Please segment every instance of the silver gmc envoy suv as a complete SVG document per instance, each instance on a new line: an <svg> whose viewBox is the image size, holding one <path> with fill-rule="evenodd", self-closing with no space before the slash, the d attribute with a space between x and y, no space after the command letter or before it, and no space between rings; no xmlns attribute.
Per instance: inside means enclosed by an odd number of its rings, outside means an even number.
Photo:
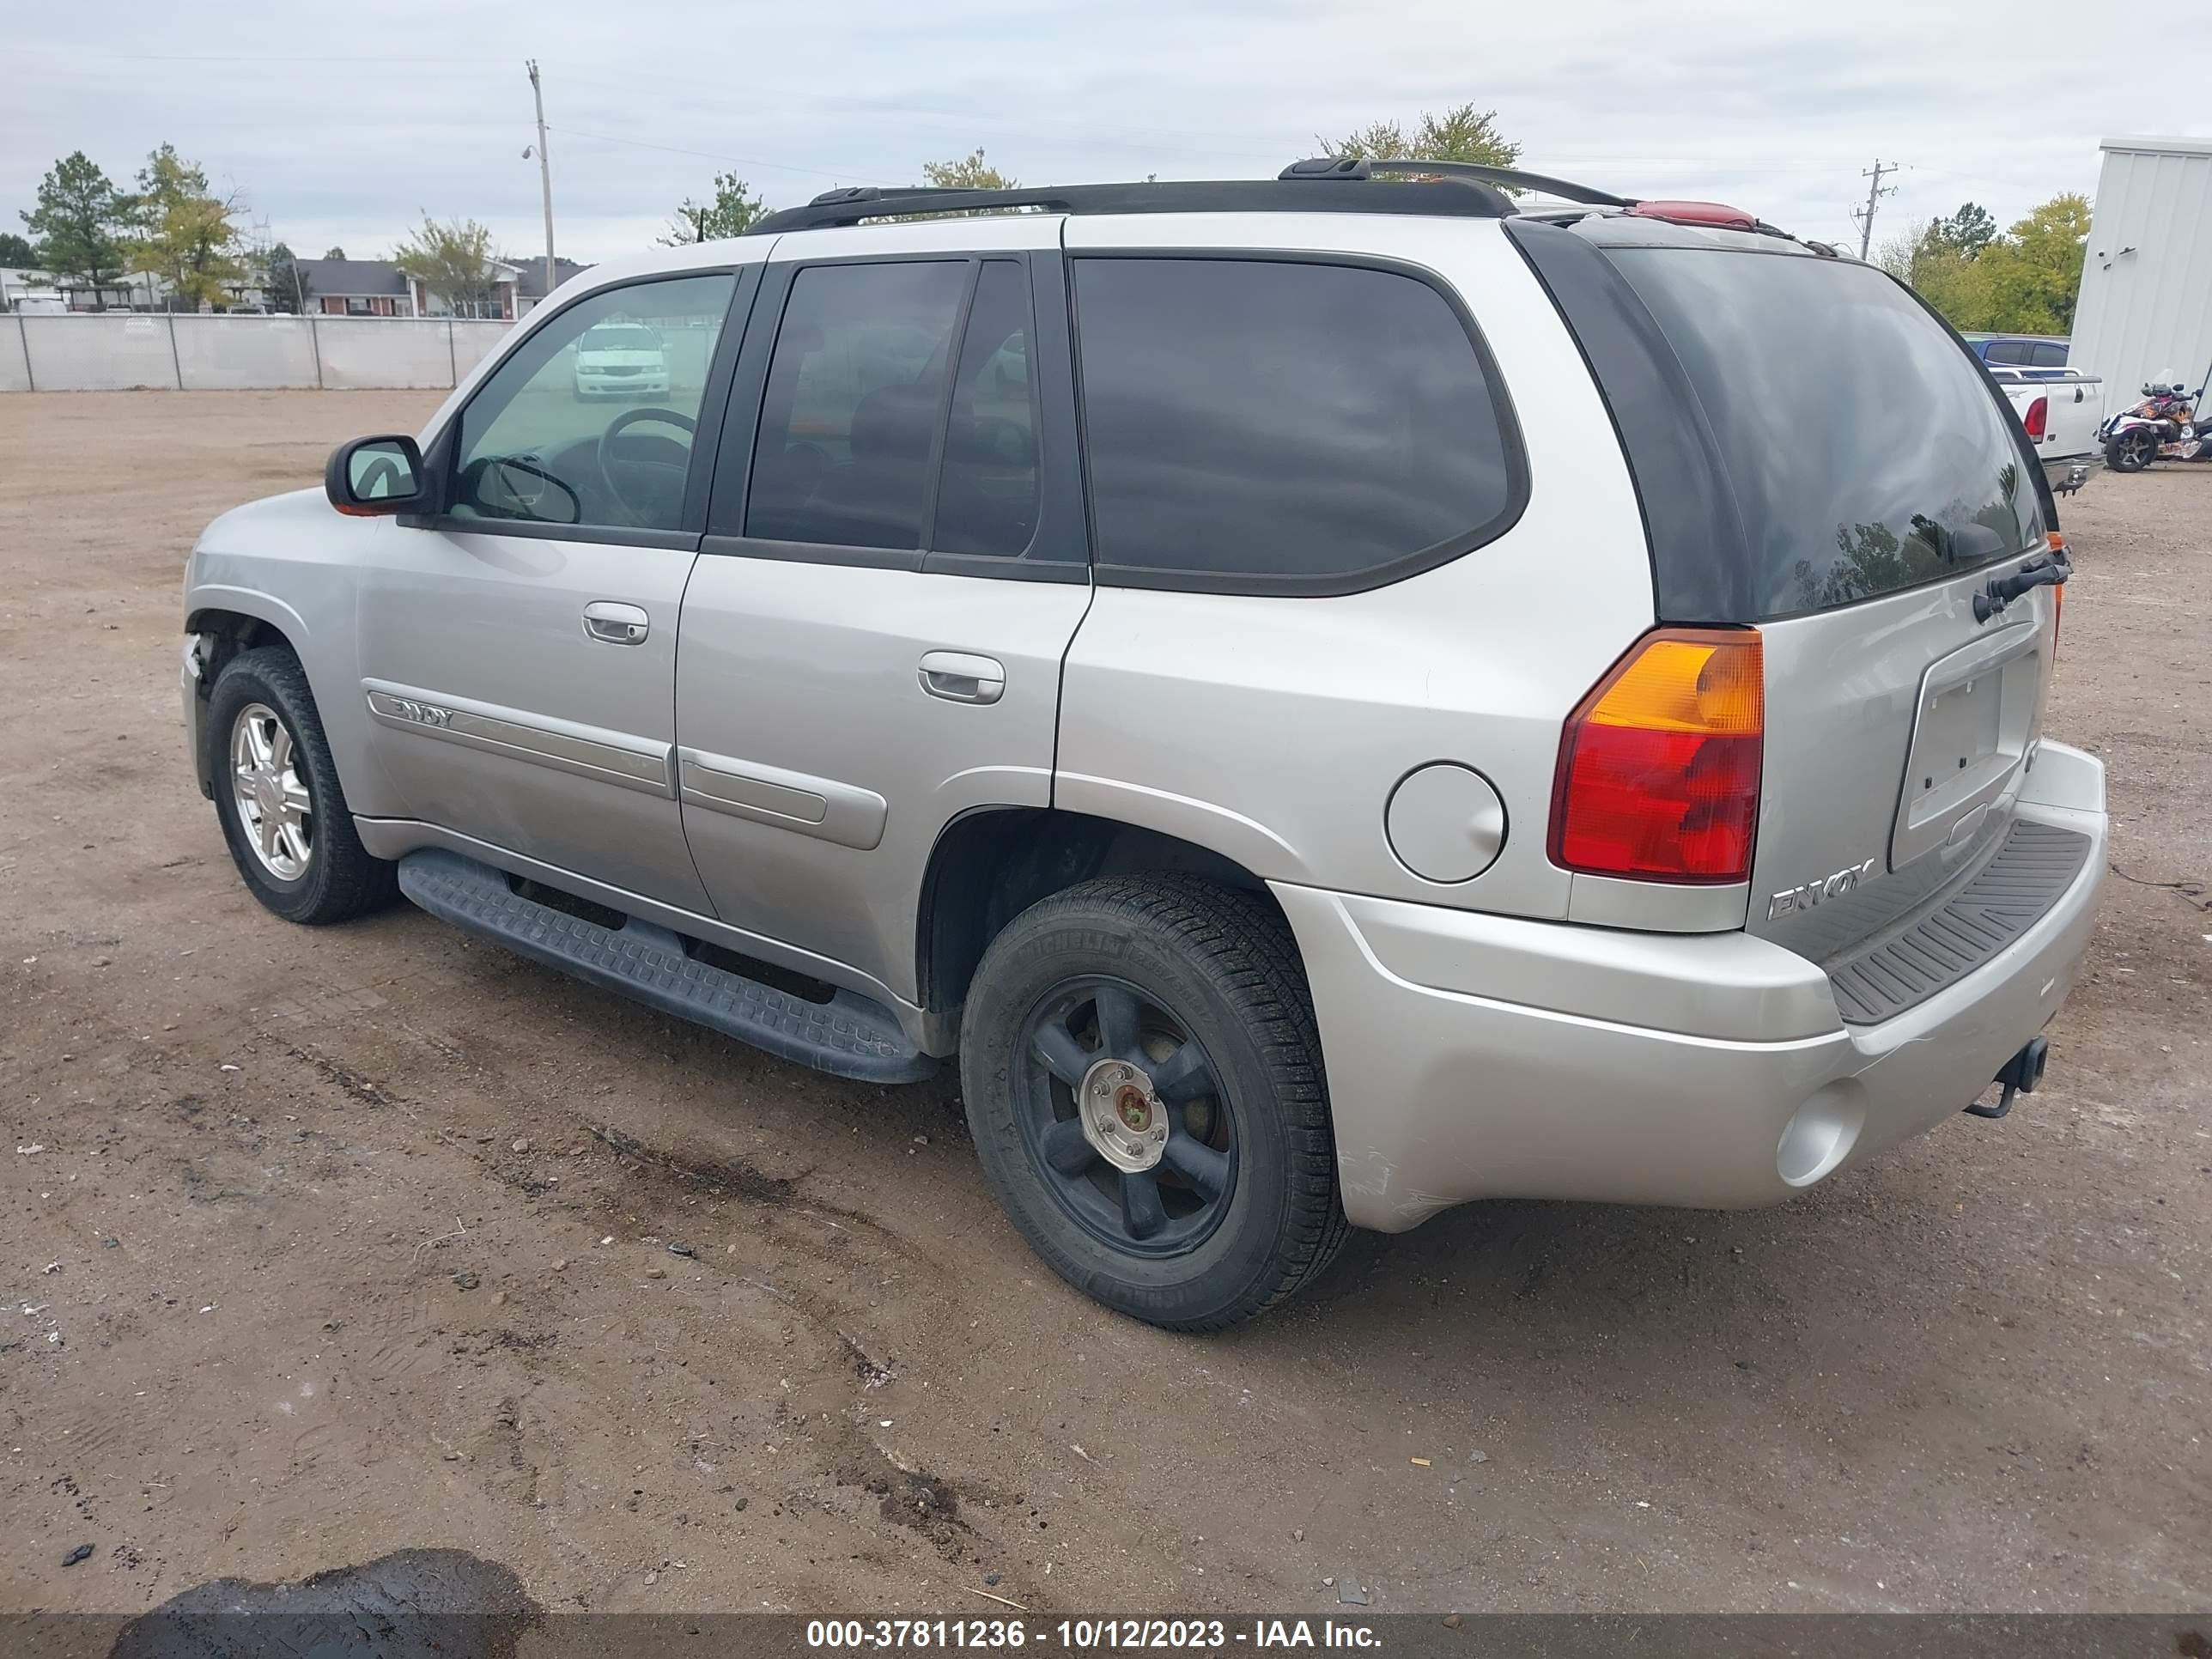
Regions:
<svg viewBox="0 0 2212 1659"><path fill-rule="evenodd" d="M190 558L182 692L193 761L246 884L280 917L335 923L395 895L533 959L826 1072L884 1083L920 1079L955 1054L978 1158L1012 1222L1056 1272L1112 1309L1173 1328L1212 1329L1261 1311L1318 1273L1352 1225L1399 1231L1461 1201L1496 1196L1741 1207L1786 1199L1965 1109L1995 1117L2033 1086L2092 927L2107 830L2100 762L2039 734L2069 564L2040 469L2001 393L1948 326L1883 272L1712 203L1632 201L1530 173L1322 159L1269 180L987 191L840 190L725 240L592 268L533 312L416 435L362 438L332 455L324 483L218 518ZM579 349L642 329L659 340L666 389L640 403L586 398Z"/></svg>

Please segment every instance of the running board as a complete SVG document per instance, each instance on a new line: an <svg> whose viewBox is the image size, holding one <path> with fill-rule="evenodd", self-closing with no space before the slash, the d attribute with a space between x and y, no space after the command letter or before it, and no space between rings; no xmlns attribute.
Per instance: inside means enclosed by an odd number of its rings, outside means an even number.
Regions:
<svg viewBox="0 0 2212 1659"><path fill-rule="evenodd" d="M915 1048L888 1009L843 988L826 1005L811 1002L689 956L678 934L634 916L611 928L515 893L501 871L451 852L433 848L416 851L399 860L398 881L404 895L424 911L536 961L659 1010L713 1029L776 1055L834 1075L884 1084L919 1081L933 1074L937 1062Z"/></svg>

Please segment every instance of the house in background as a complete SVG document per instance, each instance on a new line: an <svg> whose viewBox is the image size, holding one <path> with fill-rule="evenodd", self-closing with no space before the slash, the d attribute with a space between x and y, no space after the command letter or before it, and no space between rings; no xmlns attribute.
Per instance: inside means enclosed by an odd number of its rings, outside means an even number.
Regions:
<svg viewBox="0 0 2212 1659"><path fill-rule="evenodd" d="M518 319L546 295L543 261L497 262L493 264L488 299L452 305L388 260L302 259L296 265L307 283L309 308L324 315L438 318L451 316L507 320ZM570 261L556 261L556 276L563 282L586 266Z"/></svg>

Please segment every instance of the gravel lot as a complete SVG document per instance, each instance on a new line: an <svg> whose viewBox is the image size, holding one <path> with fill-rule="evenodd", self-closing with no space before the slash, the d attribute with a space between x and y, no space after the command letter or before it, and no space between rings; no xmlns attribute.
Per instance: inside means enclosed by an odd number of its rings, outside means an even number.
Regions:
<svg viewBox="0 0 2212 1659"><path fill-rule="evenodd" d="M2047 1088L1999 1125L1965 1118L1782 1209L1742 1215L1503 1203L1461 1210L1399 1240L1362 1237L1308 1300L1225 1338L1175 1338L1107 1316L1039 1269L992 1206L967 1147L952 1080L895 1092L821 1078L563 980L403 908L335 932L289 928L249 900L188 775L174 707L181 564L200 526L237 501L314 482L334 441L420 423L433 395L302 392L11 396L0 400L0 1607L137 1611L214 1577L292 1577L417 1545L461 1547L511 1569L546 1608L991 1612L979 1586L1042 1612L1334 1609L1355 1582L1375 1609L2188 1610L2212 1605L2212 1380L2204 1312L2212 1186L2212 466L2098 479L2064 514L2077 558L2048 726L2111 766L2116 863L2089 971L2055 1028Z"/></svg>

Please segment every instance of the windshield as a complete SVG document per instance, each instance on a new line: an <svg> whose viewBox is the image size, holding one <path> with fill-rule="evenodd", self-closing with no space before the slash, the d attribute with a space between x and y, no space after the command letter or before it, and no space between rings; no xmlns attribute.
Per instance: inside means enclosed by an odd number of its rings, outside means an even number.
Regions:
<svg viewBox="0 0 2212 1659"><path fill-rule="evenodd" d="M1908 293L1876 269L1833 259L1697 247L1620 246L1605 251L1655 318L1687 375L1710 427L1741 517L1751 568L1733 588L1748 597L1753 614L1729 618L1747 623L1830 608L1948 576L2022 551L2044 534L2039 495L2005 415L1977 365Z"/></svg>
<svg viewBox="0 0 2212 1659"><path fill-rule="evenodd" d="M582 337L579 349L586 352L629 352L657 350L660 343L659 337L653 331L642 326L595 327Z"/></svg>

